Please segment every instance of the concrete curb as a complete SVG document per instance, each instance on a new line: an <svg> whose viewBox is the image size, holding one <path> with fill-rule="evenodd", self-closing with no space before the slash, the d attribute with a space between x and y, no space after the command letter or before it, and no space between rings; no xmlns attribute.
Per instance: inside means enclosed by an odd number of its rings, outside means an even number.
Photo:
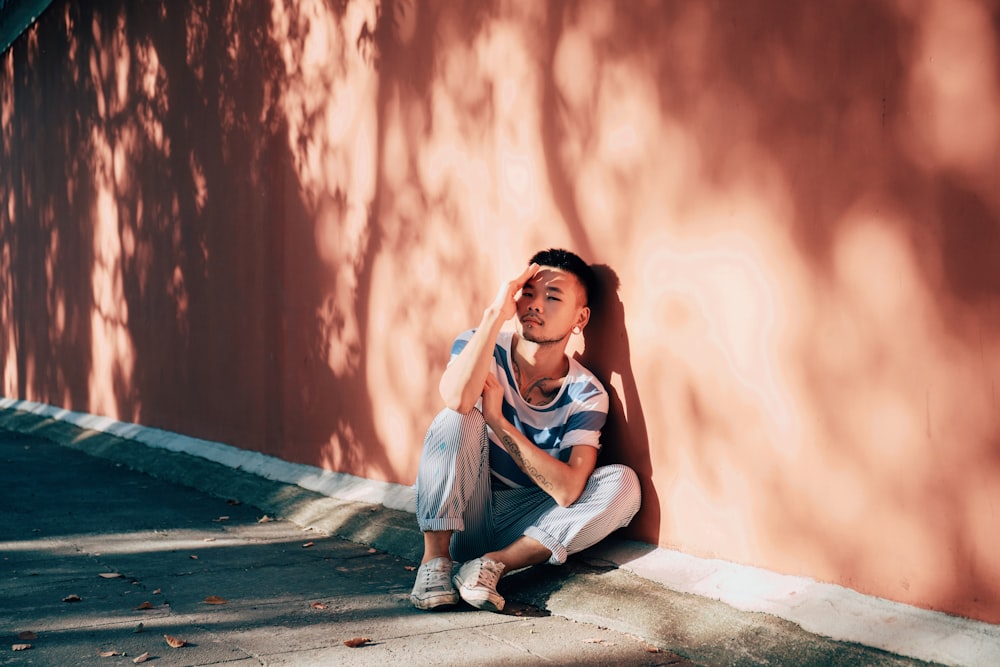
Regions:
<svg viewBox="0 0 1000 667"><path fill-rule="evenodd" d="M380 504L333 497L295 485L263 477L255 472L249 472L184 452L149 446L131 439L83 427L52 417L41 416L28 412L7 409L0 411L0 429L36 436L91 455L110 460L151 476L194 488L218 497L236 500L259 508L268 514L285 518L300 526L311 527L415 561L421 557L422 541L412 513L386 507Z"/></svg>
<svg viewBox="0 0 1000 667"><path fill-rule="evenodd" d="M1000 664L1000 627L868 597L840 587L719 561L701 559L635 542L611 539L587 552L566 568L546 568L545 576L519 575L521 588L535 603L558 615L630 633L703 664L734 664L734 654L754 662L797 654L796 664L817 664L813 660L837 658L834 664L895 664L886 653L875 660L865 654L876 649L921 660L974 667ZM412 489L323 471L224 445L30 402L1 399L0 429L35 435L154 476L260 508L264 512L417 562L422 543L412 512Z"/></svg>

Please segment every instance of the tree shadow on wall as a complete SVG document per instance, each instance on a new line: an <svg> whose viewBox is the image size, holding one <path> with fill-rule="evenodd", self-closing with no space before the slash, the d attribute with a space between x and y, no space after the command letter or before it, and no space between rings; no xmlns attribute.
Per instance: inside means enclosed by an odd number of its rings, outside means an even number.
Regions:
<svg viewBox="0 0 1000 667"><path fill-rule="evenodd" d="M344 450L342 461L365 461L369 469L390 470L381 448L368 446L376 437L372 412L335 400L339 396L366 396L364 366L337 372L325 363L320 314L337 282L316 246L315 218L293 167L307 147L288 144L288 117L278 101L289 77L277 40L270 32L271 4L256 0L205 3L155 2L138 5L121 0L96 4L56 3L13 49L11 115L3 150L3 191L18 199L4 242L11 252L19 395L82 411L92 411L317 465L321 448L335 440ZM364 272L379 243L372 233L359 270L357 313L363 321L369 292ZM299 6L288 3L289 22L299 25ZM332 10L344 13L347 3L336 3ZM341 40L356 49L354 35Z"/></svg>
<svg viewBox="0 0 1000 667"><path fill-rule="evenodd" d="M604 383L609 395L609 414L602 436L603 444L599 464L626 463L637 473L642 487L642 507L631 525L623 531L624 535L653 544L658 544L661 513L659 498L652 479L652 467L646 422L631 362L631 351L625 317L625 308L619 296L620 281L615 271L607 264L592 265L598 284L597 293L591 304L591 318L585 333L585 350L579 357L582 364L594 371Z"/></svg>
<svg viewBox="0 0 1000 667"><path fill-rule="evenodd" d="M10 388L19 399L67 401L76 406L87 406L92 347L91 324L93 314L92 271L95 261L90 229L77 213L93 209L97 200L93 165L80 148L89 141L89 127L80 115L53 100L53 90L71 76L54 72L52 62L69 63L73 60L72 39L46 40L48 33L36 25L22 34L0 60L8 69L2 72L4 135L0 145L0 259L7 273L1 293L11 300L2 311L11 319L0 323L6 343L0 349L0 368L16 369ZM58 111L56 120L45 126L37 120ZM77 86L88 90L91 80L83 76ZM112 380L120 386L120 376Z"/></svg>

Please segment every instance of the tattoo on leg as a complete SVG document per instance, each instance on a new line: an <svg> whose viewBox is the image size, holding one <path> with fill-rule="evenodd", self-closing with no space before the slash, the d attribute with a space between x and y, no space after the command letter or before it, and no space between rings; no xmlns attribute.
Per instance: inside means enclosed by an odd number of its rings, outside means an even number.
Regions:
<svg viewBox="0 0 1000 667"><path fill-rule="evenodd" d="M527 463L524 459L516 442L508 434L502 434L502 440L508 451L522 469L543 488L552 489L553 487L552 483L545 478L537 469Z"/></svg>

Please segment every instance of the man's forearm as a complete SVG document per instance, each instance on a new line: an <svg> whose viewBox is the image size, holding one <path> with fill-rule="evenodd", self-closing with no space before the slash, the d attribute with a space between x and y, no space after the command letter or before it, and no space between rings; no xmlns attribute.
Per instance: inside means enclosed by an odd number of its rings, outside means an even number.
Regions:
<svg viewBox="0 0 1000 667"><path fill-rule="evenodd" d="M497 416L493 416L486 421L520 469L562 506L567 506L576 501L583 489L596 460L596 454L571 461L574 465L560 461L539 448L504 418Z"/></svg>
<svg viewBox="0 0 1000 667"><path fill-rule="evenodd" d="M439 384L439 391L447 407L465 414L475 405L481 395L486 376L489 371L496 338L504 322L497 310L489 307L484 313L479 325L461 353L446 369Z"/></svg>
<svg viewBox="0 0 1000 667"><path fill-rule="evenodd" d="M544 490L551 494L554 489L552 481L547 478L539 469L526 460L520 446L515 439L505 430L499 434L502 443L517 465Z"/></svg>

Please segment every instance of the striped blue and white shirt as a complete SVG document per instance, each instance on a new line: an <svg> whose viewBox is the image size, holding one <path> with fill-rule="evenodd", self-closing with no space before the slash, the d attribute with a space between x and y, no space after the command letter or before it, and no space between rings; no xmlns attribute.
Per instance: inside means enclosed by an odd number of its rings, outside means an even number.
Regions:
<svg viewBox="0 0 1000 667"><path fill-rule="evenodd" d="M600 433L606 421L609 403L608 395L603 385L592 373L573 358L569 358L569 370L561 388L553 400L544 405L529 404L522 397L516 385L511 354L513 331L501 331L494 346L491 370L504 387L502 411L507 420L537 446L563 462L568 461L573 447L579 445L591 446L600 449ZM488 428L490 443L490 466L493 477L511 487L530 487L538 485L519 468L512 458L500 444L496 435ZM451 361L455 359L468 343L475 330L469 330L460 335L451 346ZM477 406L481 408L481 399Z"/></svg>

